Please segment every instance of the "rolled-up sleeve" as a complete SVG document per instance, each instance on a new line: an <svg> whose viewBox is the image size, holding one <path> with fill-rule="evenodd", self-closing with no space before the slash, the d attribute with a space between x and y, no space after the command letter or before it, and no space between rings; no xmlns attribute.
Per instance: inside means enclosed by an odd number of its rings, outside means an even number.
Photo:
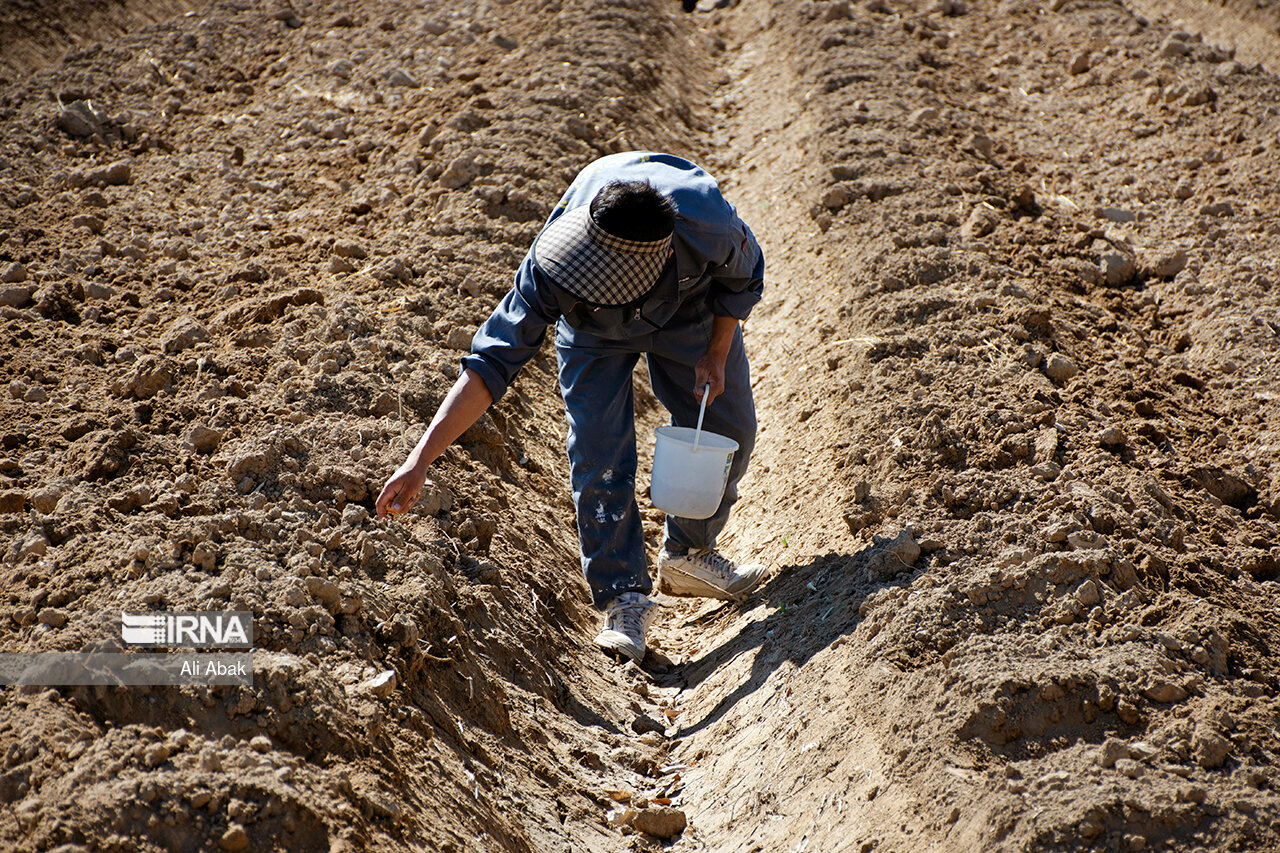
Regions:
<svg viewBox="0 0 1280 853"><path fill-rule="evenodd" d="M531 257L526 257L516 275L514 285L474 335L470 354L462 358L462 368L474 370L481 378L495 401L502 397L519 371L537 352L545 338L546 328L559 317L558 308L544 285L540 285Z"/></svg>
<svg viewBox="0 0 1280 853"><path fill-rule="evenodd" d="M746 320L754 306L761 300L763 290L764 258L758 243L747 225L735 216L727 226L724 250L726 259L721 264L711 266L708 270L711 280L708 296L708 303L715 315L732 317L742 321Z"/></svg>

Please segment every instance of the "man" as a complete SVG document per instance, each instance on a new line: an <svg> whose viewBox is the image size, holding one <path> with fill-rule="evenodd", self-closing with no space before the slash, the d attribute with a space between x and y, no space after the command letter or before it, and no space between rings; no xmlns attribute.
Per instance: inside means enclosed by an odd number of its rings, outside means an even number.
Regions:
<svg viewBox="0 0 1280 853"><path fill-rule="evenodd" d="M764 259L754 237L707 173L689 161L666 154L629 152L601 158L584 169L565 193L517 271L514 286L475 335L461 374L417 446L386 484L376 502L378 516L405 510L414 504L430 464L506 390L518 371L538 350L553 322L560 383L569 423L568 447L583 569L595 606L607 614L596 643L603 649L639 662L645 654L645 633L655 614L640 517L634 494L636 467L632 373L641 353L646 354L653 390L678 426L695 426L704 387L710 385L704 428L738 441L720 508L702 521L668 516L659 567L660 592L742 601L764 578L764 565L737 566L715 551L716 538L725 525L754 444L756 419L740 325L761 297Z"/></svg>

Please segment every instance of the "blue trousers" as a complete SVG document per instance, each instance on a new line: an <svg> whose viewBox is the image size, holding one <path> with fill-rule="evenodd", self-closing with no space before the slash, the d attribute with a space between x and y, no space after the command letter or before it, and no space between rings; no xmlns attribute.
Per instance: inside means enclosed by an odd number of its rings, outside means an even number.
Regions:
<svg viewBox="0 0 1280 853"><path fill-rule="evenodd" d="M556 340L560 384L569 426L567 443L583 570L596 607L603 610L612 598L627 591L650 592L652 587L635 489L637 461L632 374L641 354L645 353L653 392L671 415L672 425L695 427L700 405L694 393L694 366L709 346L713 317L704 303L683 307L661 331L622 341L601 338L558 324ZM745 472L754 446L757 424L744 345L740 328L735 333L726 364L726 390L707 406L703 428L736 440L740 446L732 461L724 497L716 513L705 520L666 517L664 547L670 553L714 547L737 498L737 484Z"/></svg>

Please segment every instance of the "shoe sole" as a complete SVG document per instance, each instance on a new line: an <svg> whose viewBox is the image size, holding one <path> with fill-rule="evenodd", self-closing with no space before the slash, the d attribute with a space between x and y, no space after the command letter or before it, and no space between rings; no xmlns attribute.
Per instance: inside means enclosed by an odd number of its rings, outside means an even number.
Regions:
<svg viewBox="0 0 1280 853"><path fill-rule="evenodd" d="M597 638L595 643L601 650L617 659L624 658L640 664L647 652L647 648L641 651L640 657L633 656L632 651L629 647L625 647L608 643Z"/></svg>
<svg viewBox="0 0 1280 853"><path fill-rule="evenodd" d="M694 597L713 598L724 601L737 602L745 601L764 579L764 574L749 588L738 593L731 593L704 581L691 576L686 576L688 585L678 589L667 575L660 571L658 581L658 588L659 592L677 597Z"/></svg>

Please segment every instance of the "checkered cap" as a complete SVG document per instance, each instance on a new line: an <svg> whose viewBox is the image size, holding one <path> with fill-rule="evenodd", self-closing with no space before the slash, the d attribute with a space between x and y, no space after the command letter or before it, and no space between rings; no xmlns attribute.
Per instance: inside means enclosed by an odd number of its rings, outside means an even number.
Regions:
<svg viewBox="0 0 1280 853"><path fill-rule="evenodd" d="M670 255L671 236L648 242L626 240L607 233L591 219L588 205L583 205L564 213L544 229L535 241L533 252L535 262L552 281L576 297L591 305L610 307L630 304L645 296L655 285Z"/></svg>

